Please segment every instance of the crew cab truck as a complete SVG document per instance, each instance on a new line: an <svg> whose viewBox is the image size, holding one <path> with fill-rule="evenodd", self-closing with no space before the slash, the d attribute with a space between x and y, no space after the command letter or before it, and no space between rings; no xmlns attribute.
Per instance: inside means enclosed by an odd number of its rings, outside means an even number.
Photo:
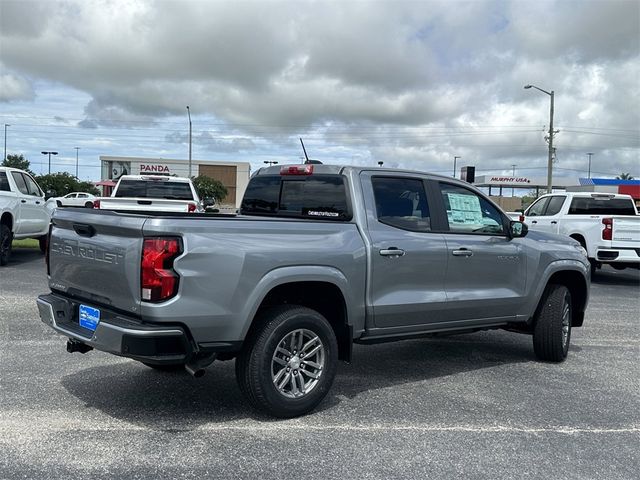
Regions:
<svg viewBox="0 0 640 480"><path fill-rule="evenodd" d="M572 328L582 326L590 285L589 265L584 249L574 240L552 234L529 232L523 223L511 220L481 192L462 181L414 171L309 164L262 168L252 176L237 216L128 214L93 210L89 217L67 210L55 211L47 266L51 292L37 298L41 321L68 338L67 350L83 353L93 348L138 360L156 369L184 368L197 377L215 360L235 359L237 382L251 405L276 417L292 417L311 411L329 391L340 360L350 361L353 342L363 344L501 328L531 334L535 353L542 360L560 362L567 356Z"/></svg>
<svg viewBox="0 0 640 480"><path fill-rule="evenodd" d="M40 248L44 252L46 245L46 238L50 221L50 215L45 206L44 193L30 174L22 170L8 167L0 167L0 266L5 266L9 261L11 253L13 239L38 238Z"/></svg>
<svg viewBox="0 0 640 480"><path fill-rule="evenodd" d="M123 175L119 179L110 197L97 198L93 202L94 208L108 210L154 212L196 212L203 211L199 196L190 178L180 177L141 175Z"/></svg>
<svg viewBox="0 0 640 480"><path fill-rule="evenodd" d="M633 199L630 195L601 193L565 192L543 195L525 210L523 219L531 230L544 231L568 236L578 241L586 250L591 264L592 274L605 263L616 269L640 268L640 219Z"/></svg>

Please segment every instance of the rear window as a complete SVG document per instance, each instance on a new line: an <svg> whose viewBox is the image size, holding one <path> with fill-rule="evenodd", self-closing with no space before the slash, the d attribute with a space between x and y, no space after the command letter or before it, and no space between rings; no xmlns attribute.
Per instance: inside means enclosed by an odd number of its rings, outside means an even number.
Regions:
<svg viewBox="0 0 640 480"><path fill-rule="evenodd" d="M629 199L617 199L585 197L573 199L568 213L575 215L636 215L632 201Z"/></svg>
<svg viewBox="0 0 640 480"><path fill-rule="evenodd" d="M249 215L263 215L296 217L343 221L351 219L344 178L339 175L315 175L295 177L267 176L257 176L251 179L244 196L241 206L241 213Z"/></svg>
<svg viewBox="0 0 640 480"><path fill-rule="evenodd" d="M194 200L189 184L184 182L158 181L130 180L122 180L117 188L114 196L119 198L124 197L153 198L164 199L187 200Z"/></svg>
<svg viewBox="0 0 640 480"><path fill-rule="evenodd" d="M10 191L10 187L9 185L7 176L5 172L0 172L0 191Z"/></svg>

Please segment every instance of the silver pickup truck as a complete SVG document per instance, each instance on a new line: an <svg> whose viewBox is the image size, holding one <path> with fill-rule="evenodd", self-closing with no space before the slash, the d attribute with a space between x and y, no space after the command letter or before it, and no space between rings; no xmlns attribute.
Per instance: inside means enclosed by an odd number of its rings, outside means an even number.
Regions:
<svg viewBox="0 0 640 480"><path fill-rule="evenodd" d="M131 358L160 370L183 368L198 378L213 361L235 359L238 384L252 406L277 417L291 417L307 413L320 403L332 385L339 360L350 361L353 342L362 344L500 328L532 335L535 354L542 360L560 362L567 356L572 328L582 326L589 293L590 267L584 249L574 240L552 234L528 231L525 224L511 220L481 192L462 181L415 171L308 164L261 168L251 179L237 217L200 214L156 214L58 210L53 217L47 264L51 292L37 299L41 321L68 338L67 351L83 353L95 349Z"/></svg>

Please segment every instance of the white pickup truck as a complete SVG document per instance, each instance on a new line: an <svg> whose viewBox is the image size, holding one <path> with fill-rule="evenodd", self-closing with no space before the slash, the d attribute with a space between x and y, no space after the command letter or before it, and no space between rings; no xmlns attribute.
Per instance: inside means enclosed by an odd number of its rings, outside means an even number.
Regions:
<svg viewBox="0 0 640 480"><path fill-rule="evenodd" d="M94 200L94 208L106 210L154 212L199 212L203 211L201 202L192 181L188 178L180 177L133 175L123 175L116 185L110 197L102 197Z"/></svg>
<svg viewBox="0 0 640 480"><path fill-rule="evenodd" d="M40 243L40 249L44 252L46 248L46 236L48 232L50 221L50 214L45 205L44 193L33 178L26 171L8 167L0 167L0 266L6 265L9 261L13 239L36 238Z"/></svg>
<svg viewBox="0 0 640 480"><path fill-rule="evenodd" d="M567 192L543 195L525 210L523 220L531 230L538 230L566 235L580 242L586 250L591 263L592 273L603 264L610 264L614 269L640 268L640 219L632 197L628 195L603 193L589 193Z"/></svg>

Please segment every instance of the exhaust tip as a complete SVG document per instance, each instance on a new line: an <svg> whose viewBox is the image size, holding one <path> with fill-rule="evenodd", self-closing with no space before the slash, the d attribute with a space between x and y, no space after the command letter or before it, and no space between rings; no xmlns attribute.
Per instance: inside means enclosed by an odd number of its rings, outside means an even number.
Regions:
<svg viewBox="0 0 640 480"><path fill-rule="evenodd" d="M185 370L191 375L195 378L200 378L205 375L206 372L205 369L186 364L185 366Z"/></svg>

